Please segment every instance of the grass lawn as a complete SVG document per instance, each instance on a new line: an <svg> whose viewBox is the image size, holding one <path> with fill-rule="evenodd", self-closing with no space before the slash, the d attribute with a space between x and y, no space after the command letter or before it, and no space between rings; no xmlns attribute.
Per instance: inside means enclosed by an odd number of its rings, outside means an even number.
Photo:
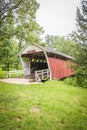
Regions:
<svg viewBox="0 0 87 130"><path fill-rule="evenodd" d="M70 86L66 85L62 82L58 81L49 81L47 82L42 84L30 85L14 85L0 82L0 130L87 130L87 89L83 88Z"/></svg>
<svg viewBox="0 0 87 130"><path fill-rule="evenodd" d="M0 69L0 78L7 78L7 73L9 72L5 71L1 71Z"/></svg>

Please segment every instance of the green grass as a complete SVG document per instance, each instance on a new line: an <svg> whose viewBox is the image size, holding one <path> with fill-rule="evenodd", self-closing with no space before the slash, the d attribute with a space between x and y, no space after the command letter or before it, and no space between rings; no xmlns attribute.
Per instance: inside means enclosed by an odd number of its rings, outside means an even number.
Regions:
<svg viewBox="0 0 87 130"><path fill-rule="evenodd" d="M0 78L7 78L7 71L4 71L0 70Z"/></svg>
<svg viewBox="0 0 87 130"><path fill-rule="evenodd" d="M1 82L0 83L0 130L87 130L87 89L83 88L66 85L62 82L56 81L48 81L48 82L40 84L34 85L14 85Z"/></svg>

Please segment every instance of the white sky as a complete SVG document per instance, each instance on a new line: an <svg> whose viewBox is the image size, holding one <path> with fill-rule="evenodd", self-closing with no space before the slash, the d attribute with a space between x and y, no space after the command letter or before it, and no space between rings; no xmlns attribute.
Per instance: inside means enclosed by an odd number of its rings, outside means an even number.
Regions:
<svg viewBox="0 0 87 130"><path fill-rule="evenodd" d="M45 35L47 34L56 35L63 36L68 35L66 34L73 32L71 31L75 30L75 24L76 20L75 22L76 16L76 7L79 6L80 2L80 0L37 0L38 3L40 3L40 7L37 12L37 21L40 25L41 26L42 26L45 31Z"/></svg>

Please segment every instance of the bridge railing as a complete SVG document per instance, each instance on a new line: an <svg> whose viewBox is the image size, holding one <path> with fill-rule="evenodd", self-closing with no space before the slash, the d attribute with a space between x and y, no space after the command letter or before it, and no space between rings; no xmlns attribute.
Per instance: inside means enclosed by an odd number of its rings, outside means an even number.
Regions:
<svg viewBox="0 0 87 130"><path fill-rule="evenodd" d="M50 78L50 70L48 69L42 69L44 70L39 70L35 71L35 77L36 81L40 81L44 79L45 78Z"/></svg>

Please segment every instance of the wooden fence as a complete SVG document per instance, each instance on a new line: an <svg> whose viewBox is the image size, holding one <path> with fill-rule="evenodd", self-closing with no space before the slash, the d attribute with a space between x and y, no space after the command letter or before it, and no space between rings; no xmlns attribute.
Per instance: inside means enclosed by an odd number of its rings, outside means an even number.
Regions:
<svg viewBox="0 0 87 130"><path fill-rule="evenodd" d="M41 70L35 71L35 77L36 81L40 81L46 78L50 78L50 70L48 69L45 69Z"/></svg>
<svg viewBox="0 0 87 130"><path fill-rule="evenodd" d="M17 78L19 75L20 74L24 74L25 73L24 70L11 70L13 71L9 71L7 75L8 79L9 77L10 79L11 75L15 74Z"/></svg>

